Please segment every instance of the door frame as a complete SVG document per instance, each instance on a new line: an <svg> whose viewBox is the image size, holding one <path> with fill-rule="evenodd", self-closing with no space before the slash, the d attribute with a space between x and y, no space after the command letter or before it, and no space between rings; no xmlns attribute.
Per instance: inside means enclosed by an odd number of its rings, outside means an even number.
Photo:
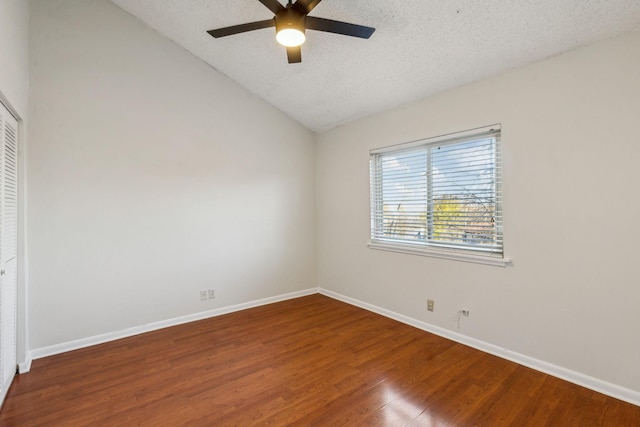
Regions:
<svg viewBox="0 0 640 427"><path fill-rule="evenodd" d="M28 303L27 236L27 145L27 121L24 116L20 114L0 88L0 102L18 122L17 158L18 178L17 195L18 199L17 214L17 266L16 313L16 356L19 374L30 371L32 359L29 346L28 309Z"/></svg>

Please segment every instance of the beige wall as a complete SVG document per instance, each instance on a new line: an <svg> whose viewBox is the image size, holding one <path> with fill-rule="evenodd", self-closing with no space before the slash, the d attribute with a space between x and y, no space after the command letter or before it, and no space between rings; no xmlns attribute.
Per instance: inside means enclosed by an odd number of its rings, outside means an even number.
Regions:
<svg viewBox="0 0 640 427"><path fill-rule="evenodd" d="M594 45L403 107L346 125L319 136L317 151L317 194L318 284L322 288L504 349L614 385L640 392L640 341L637 328L640 323L640 276L638 272L640 204L638 188L640 181L638 123L640 109L640 32ZM505 249L514 266L503 268L372 250L365 246L369 238L369 194L368 153L371 149L496 123L503 124ZM472 314L457 326L456 311L468 306ZM426 311L426 298L436 299L435 313Z"/></svg>
<svg viewBox="0 0 640 427"><path fill-rule="evenodd" d="M0 92L3 100L8 101L13 109L23 116L27 116L28 88L28 42L29 2L22 0L3 0L0 4Z"/></svg>
<svg viewBox="0 0 640 427"><path fill-rule="evenodd" d="M307 130L106 0L36 0L31 3L31 112L29 174L29 228L31 337L33 350L209 310L315 287L314 136ZM200 302L199 290L215 288L216 300Z"/></svg>

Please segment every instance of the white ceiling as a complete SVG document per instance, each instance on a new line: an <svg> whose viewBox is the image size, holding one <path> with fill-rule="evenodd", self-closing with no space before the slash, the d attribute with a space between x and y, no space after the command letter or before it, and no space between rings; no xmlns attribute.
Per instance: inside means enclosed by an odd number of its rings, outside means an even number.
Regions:
<svg viewBox="0 0 640 427"><path fill-rule="evenodd" d="M441 92L599 40L640 29L640 0L323 0L309 15L375 27L377 31L367 40L314 31L307 31L307 42L302 46L302 64L287 64L286 50L275 41L275 29L269 28L218 39L213 38L205 32L211 29L272 18L272 13L257 0L110 0L133 15L313 131L321 132L356 119Z"/></svg>

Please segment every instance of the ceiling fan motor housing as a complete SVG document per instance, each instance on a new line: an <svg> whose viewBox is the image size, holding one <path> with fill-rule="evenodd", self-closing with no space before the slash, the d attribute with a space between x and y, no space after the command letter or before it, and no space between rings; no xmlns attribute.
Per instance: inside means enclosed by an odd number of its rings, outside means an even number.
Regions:
<svg viewBox="0 0 640 427"><path fill-rule="evenodd" d="M294 29L299 31L305 34L305 15L302 13L291 7L288 7L278 12L275 16L276 32L277 33L285 29Z"/></svg>

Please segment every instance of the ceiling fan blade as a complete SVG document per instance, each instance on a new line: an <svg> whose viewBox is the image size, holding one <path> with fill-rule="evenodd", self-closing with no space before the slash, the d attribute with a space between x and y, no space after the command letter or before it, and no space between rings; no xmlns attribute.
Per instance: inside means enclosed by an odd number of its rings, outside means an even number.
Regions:
<svg viewBox="0 0 640 427"><path fill-rule="evenodd" d="M295 47L288 47L287 50L288 61L290 64L293 63L300 63L301 61L301 48L302 47L299 46Z"/></svg>
<svg viewBox="0 0 640 427"><path fill-rule="evenodd" d="M286 8L277 0L259 0L262 4L272 11L275 14L284 9Z"/></svg>
<svg viewBox="0 0 640 427"><path fill-rule="evenodd" d="M272 17L272 19L237 25L233 26L216 29L207 31L210 35L216 38L237 34L241 33L275 26L275 21Z"/></svg>
<svg viewBox="0 0 640 427"><path fill-rule="evenodd" d="M305 19L305 29L314 30L327 32L368 39L376 29L374 28L338 21L322 18L307 16Z"/></svg>
<svg viewBox="0 0 640 427"><path fill-rule="evenodd" d="M322 0L297 0L294 6L306 14L310 13L320 2Z"/></svg>

